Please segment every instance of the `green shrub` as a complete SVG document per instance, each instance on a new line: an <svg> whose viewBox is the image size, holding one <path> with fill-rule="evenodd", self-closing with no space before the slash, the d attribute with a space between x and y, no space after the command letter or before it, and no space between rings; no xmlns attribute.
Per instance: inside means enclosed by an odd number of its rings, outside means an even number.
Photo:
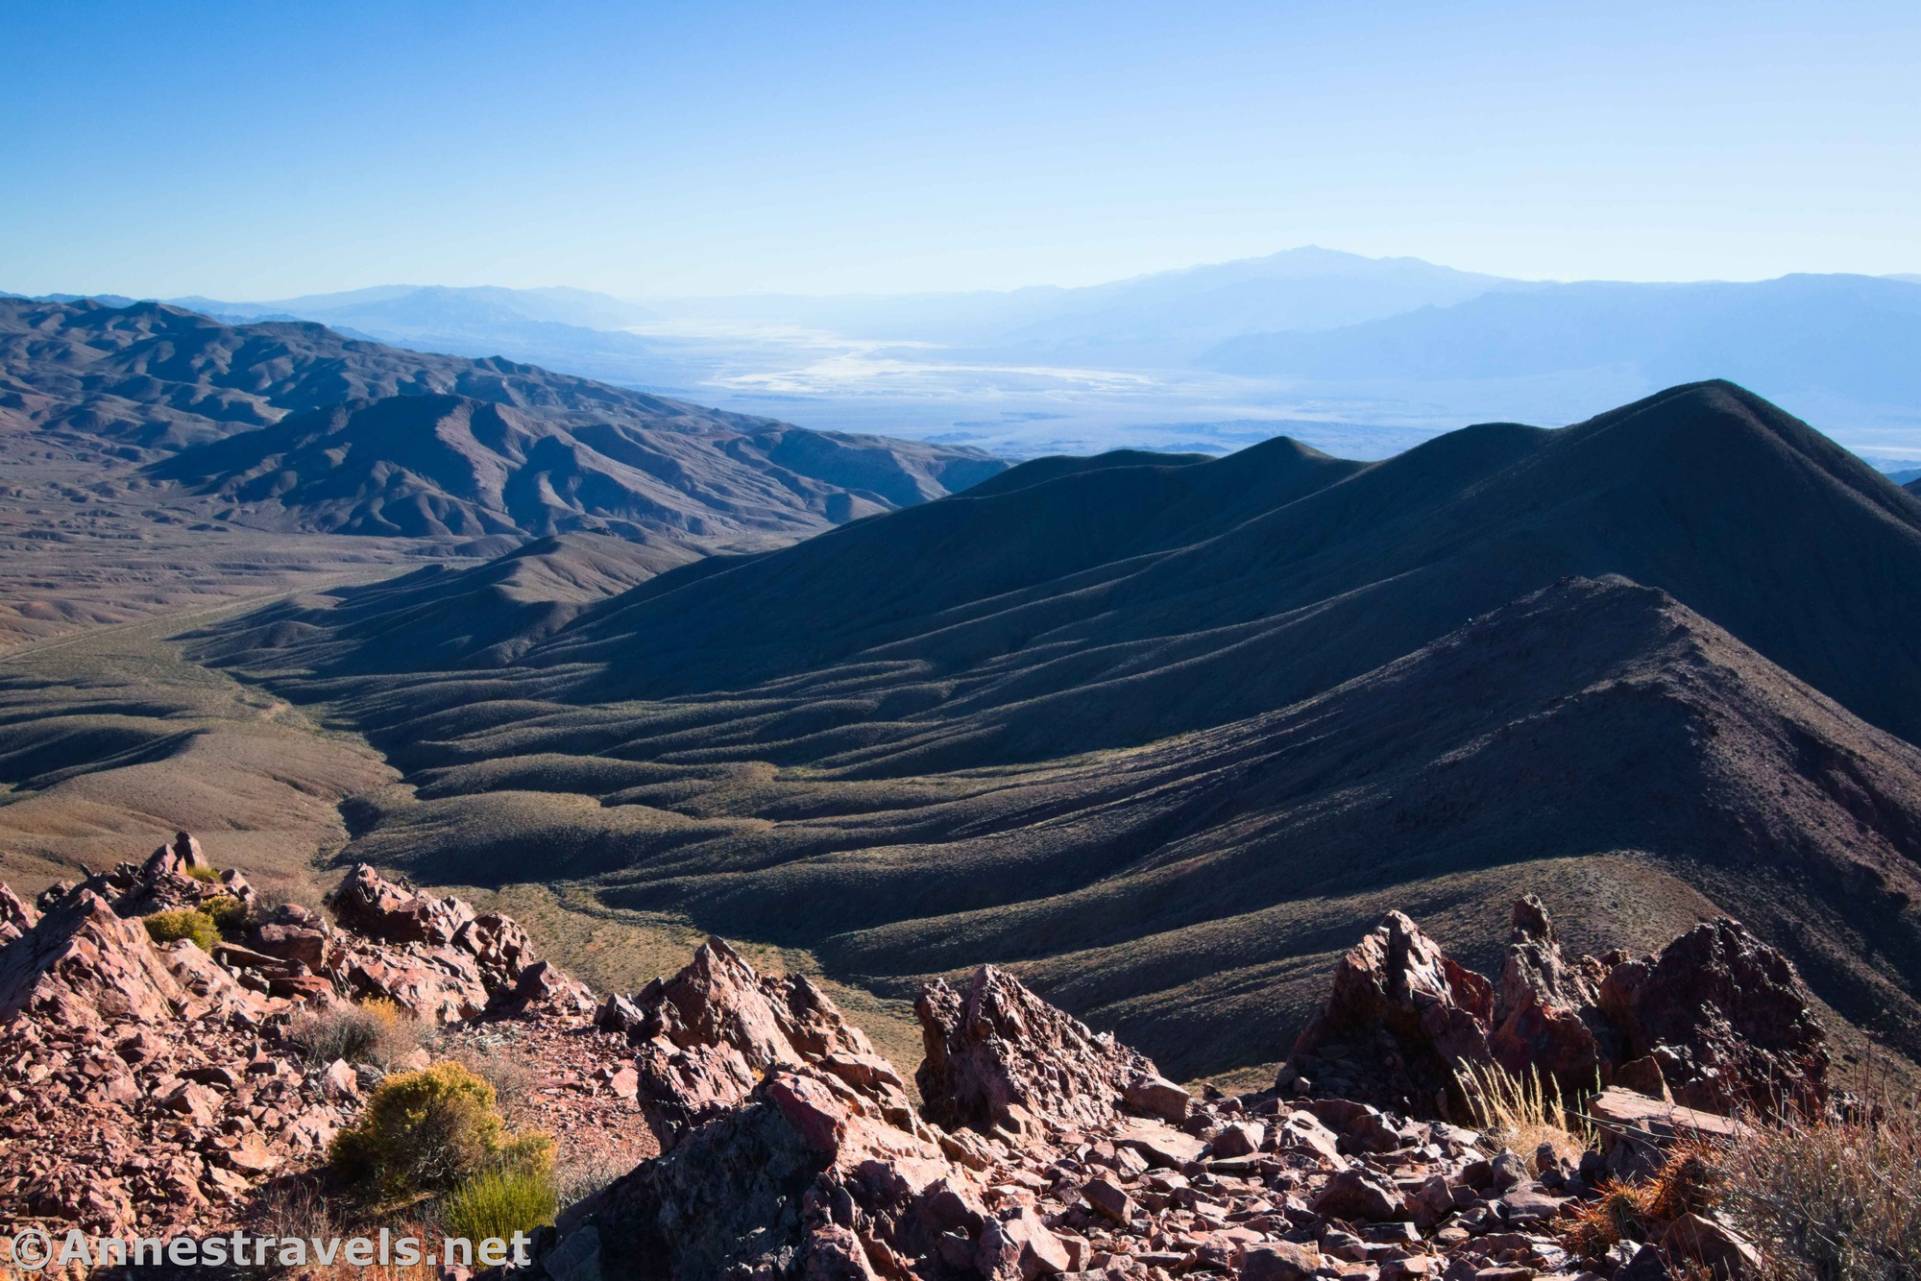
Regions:
<svg viewBox="0 0 1921 1281"><path fill-rule="evenodd" d="M194 880L211 883L220 880L221 873L209 865L196 865L186 869L186 875Z"/></svg>
<svg viewBox="0 0 1921 1281"><path fill-rule="evenodd" d="M247 908L237 897L223 894L203 902L198 909L212 920L223 937L232 938L244 928L247 916Z"/></svg>
<svg viewBox="0 0 1921 1281"><path fill-rule="evenodd" d="M158 912L143 918L143 923L151 939L159 945L183 939L189 940L202 950L210 952L215 944L220 941L220 931L213 918L203 911L185 908Z"/></svg>
<svg viewBox="0 0 1921 1281"><path fill-rule="evenodd" d="M510 1238L517 1232L532 1233L537 1227L554 1222L558 1202L550 1148L535 1156L511 1159L465 1179L440 1202L440 1224L447 1235L477 1241L488 1238Z"/></svg>
<svg viewBox="0 0 1921 1281"><path fill-rule="evenodd" d="M490 1085L461 1064L443 1061L420 1071L397 1074L382 1082L373 1092L359 1120L335 1138L330 1155L335 1174L364 1195L398 1201L429 1193L450 1191L472 1177L489 1170L540 1164L551 1170L551 1141L542 1135L512 1136L506 1132Z"/></svg>

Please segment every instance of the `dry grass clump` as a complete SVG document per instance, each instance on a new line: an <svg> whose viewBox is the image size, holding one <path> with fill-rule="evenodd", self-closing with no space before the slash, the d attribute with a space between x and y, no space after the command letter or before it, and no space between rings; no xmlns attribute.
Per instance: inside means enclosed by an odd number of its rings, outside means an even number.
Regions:
<svg viewBox="0 0 1921 1281"><path fill-rule="evenodd" d="M467 1067L493 1087L499 1108L510 1123L525 1121L531 1112L531 1096L543 1078L542 1074L506 1047L470 1041L456 1046L447 1046L447 1057Z"/></svg>
<svg viewBox="0 0 1921 1281"><path fill-rule="evenodd" d="M556 1169L555 1182L558 1205L563 1208L573 1205L597 1193L633 1170L638 1163L636 1158L601 1149L595 1149L582 1153L577 1153L562 1161Z"/></svg>
<svg viewBox="0 0 1921 1281"><path fill-rule="evenodd" d="M1530 1158L1544 1143L1561 1159L1577 1163L1583 1153L1596 1146L1596 1136L1591 1125L1577 1114L1570 1114L1557 1083L1531 1069L1523 1076L1517 1076L1497 1064L1468 1064L1456 1077L1478 1125L1518 1155Z"/></svg>
<svg viewBox="0 0 1921 1281"><path fill-rule="evenodd" d="M330 1264L322 1262L308 1249L303 1261L287 1253L295 1242L342 1241L351 1236L374 1237L382 1226L388 1228L393 1239L408 1238L431 1244L434 1234L430 1226L415 1217L360 1219L345 1217L312 1177L277 1181L266 1186L253 1203L247 1227L255 1235L275 1238L280 1244L270 1256L266 1274L296 1276L319 1281L441 1281L442 1271L424 1260L404 1264L390 1251L390 1262L362 1266L350 1264L338 1257Z"/></svg>
<svg viewBox="0 0 1921 1281"><path fill-rule="evenodd" d="M289 1040L309 1063L324 1065L340 1059L352 1064L370 1064L384 1068L393 1066L421 1047L425 1033L418 1020L389 1000L375 998L363 1002L304 1011L295 1017L286 1031Z"/></svg>
<svg viewBox="0 0 1921 1281"><path fill-rule="evenodd" d="M208 865L196 865L186 869L186 875L193 880L205 883L211 883L219 881L222 873Z"/></svg>
<svg viewBox="0 0 1921 1281"><path fill-rule="evenodd" d="M1873 1109L1856 1116L1805 1121L1786 1120L1758 1128L1752 1136L1713 1153L1725 1186L1721 1201L1729 1217L1767 1256L1778 1281L1908 1281L1921 1276L1921 1119L1912 1105Z"/></svg>

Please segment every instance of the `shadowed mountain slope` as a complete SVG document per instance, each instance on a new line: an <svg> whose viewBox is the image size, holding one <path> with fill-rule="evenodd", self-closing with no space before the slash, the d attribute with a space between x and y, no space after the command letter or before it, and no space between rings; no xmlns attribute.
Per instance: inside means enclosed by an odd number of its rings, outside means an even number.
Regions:
<svg viewBox="0 0 1921 1281"><path fill-rule="evenodd" d="M537 540L495 560L467 568L434 565L388 581L340 589L317 598L291 599L254 612L206 649L205 658L276 653L286 662L349 671L400 671L503 664L556 631L588 607L669 569L698 559L696 552L668 543L640 543L602 535L574 533Z"/></svg>
<svg viewBox="0 0 1921 1281"><path fill-rule="evenodd" d="M378 674L314 635L282 647L249 644L239 623L197 639L198 650L366 732L410 778L359 813L353 853L457 883L580 881L603 903L811 950L837 973L885 990L984 958L1016 963L1058 997L1189 1074L1247 1062L1246 1019L1290 1022L1320 988L1328 954L1389 905L1434 921L1450 943L1486 939L1519 888L1573 908L1599 938L1655 941L1715 907L1736 912L1794 955L1827 1002L1921 1053L1921 754L1895 734L1921 724L1921 606L1888 586L1921 576L1921 507L1806 426L1728 383L1685 386L1561 431L1485 424L1367 467L1277 440L1219 461L1110 459L1018 467L969 494L845 526L775 553L707 560L660 574L580 615L504 665Z"/></svg>
<svg viewBox="0 0 1921 1281"><path fill-rule="evenodd" d="M542 665L590 664L597 698L693 694L782 677L789 698L810 688L913 687L944 710L998 709L1013 752L1081 750L1176 732L1288 703L1403 654L1472 617L1564 576L1618 573L1667 591L1875 724L1921 739L1921 600L1887 585L1921 580L1921 508L1811 428L1732 385L1715 383L1682 387L1558 432L1502 424L1468 428L1370 467L1334 461L1279 440L1205 465L1099 468L1005 494L960 498L880 521L858 523L784 552L683 581L670 573L593 612L529 658Z"/></svg>

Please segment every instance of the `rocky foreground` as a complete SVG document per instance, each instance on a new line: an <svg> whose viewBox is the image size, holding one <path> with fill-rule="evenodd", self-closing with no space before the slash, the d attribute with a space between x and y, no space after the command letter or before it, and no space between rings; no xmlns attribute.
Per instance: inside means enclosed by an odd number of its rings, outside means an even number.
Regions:
<svg viewBox="0 0 1921 1281"><path fill-rule="evenodd" d="M332 919L290 904L267 908L236 871L215 872L185 834L147 859L24 902L0 886L0 1209L8 1220L104 1232L219 1229L246 1223L278 1183L324 1173L330 1139L356 1116L378 1072L305 1054L289 1032L303 1012L351 1001L386 1000L455 1038L485 1034L539 1067L534 1106L545 1129L642 1160L541 1233L529 1281L637 1278L975 1278L1228 1276L1248 1281L1683 1277L1757 1275L1756 1251L1713 1217L1685 1210L1652 1233L1575 1255L1567 1226L1610 1182L1654 1173L1674 1139L1728 1140L1741 1129L1726 1113L1826 1107L1828 1055L1805 990L1787 962L1731 920L1702 924L1653 957L1566 958L1538 901L1517 902L1509 957L1497 982L1465 969L1398 912L1342 957L1325 1011L1301 1037L1273 1089L1246 1097L1196 1096L1162 1076L1149 1059L1052 1007L1004 971L984 966L959 987L932 983L916 1003L926 1051L911 1085L806 978L761 976L721 940L711 940L677 976L604 1000L541 959L515 922L354 869L330 898ZM1546 1079L1585 1104L1599 1147L1547 1142L1522 1152L1486 1111L1481 1081L1494 1071ZM235 899L230 936L210 945L152 942L142 917Z"/></svg>

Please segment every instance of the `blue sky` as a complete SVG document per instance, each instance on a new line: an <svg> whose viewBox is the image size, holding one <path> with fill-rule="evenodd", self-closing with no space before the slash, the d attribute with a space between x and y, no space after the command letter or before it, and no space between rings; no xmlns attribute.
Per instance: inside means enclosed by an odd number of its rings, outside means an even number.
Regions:
<svg viewBox="0 0 1921 1281"><path fill-rule="evenodd" d="M1908 0L1850 4L1161 4L442 4L12 4L0 9L0 288L262 298L387 282L573 284L628 295L762 291L851 292L1078 284L1311 243L1535 278L1758 278L1795 270L1921 273L1921 7Z"/></svg>

